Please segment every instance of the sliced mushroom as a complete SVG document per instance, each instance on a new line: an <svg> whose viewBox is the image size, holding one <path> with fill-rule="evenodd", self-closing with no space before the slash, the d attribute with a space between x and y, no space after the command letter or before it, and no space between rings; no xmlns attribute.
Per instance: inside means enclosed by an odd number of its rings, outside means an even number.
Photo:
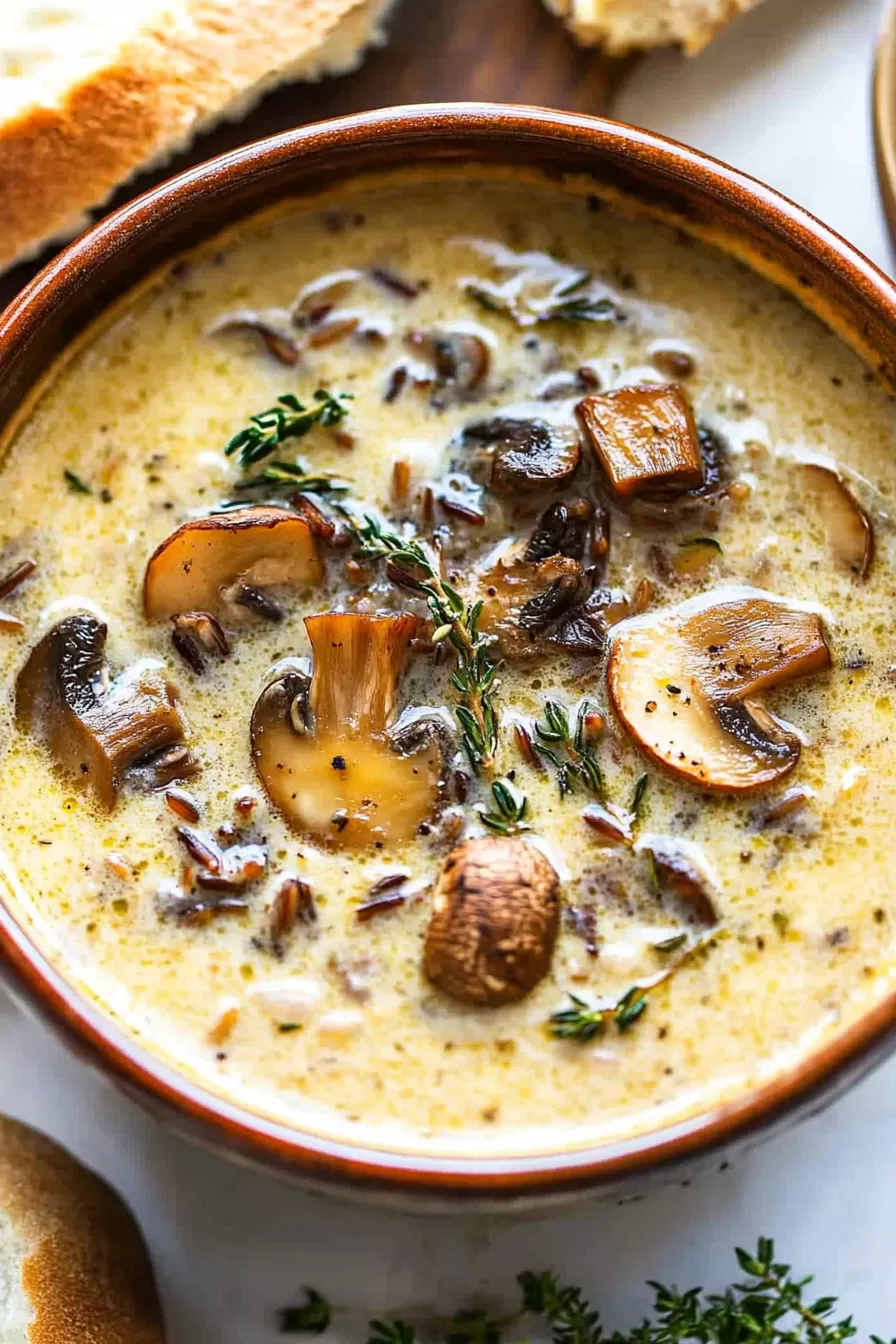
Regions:
<svg viewBox="0 0 896 1344"><path fill-rule="evenodd" d="M431 331L414 331L407 334L406 343L409 349L433 368L436 378L436 389L450 391L462 398L474 392L488 375L490 364L490 350L481 337L459 330L444 329Z"/></svg>
<svg viewBox="0 0 896 1344"><path fill-rule="evenodd" d="M510 658L523 658L540 652L538 637L585 596L590 586L580 562L557 555L534 564L511 555L501 558L480 576L480 585L484 593L479 627L482 632L494 635L504 656Z"/></svg>
<svg viewBox="0 0 896 1344"><path fill-rule="evenodd" d="M837 472L820 464L806 463L801 465L800 474L801 483L814 501L821 509L831 549L838 564L863 579L868 575L874 558L875 540L871 518Z"/></svg>
<svg viewBox="0 0 896 1344"><path fill-rule="evenodd" d="M644 848L649 855L655 877L663 896L674 901L679 908L678 912L685 923L694 924L704 929L712 927L718 922L715 893L709 876L691 855L683 844L670 838L652 837Z"/></svg>
<svg viewBox="0 0 896 1344"><path fill-rule="evenodd" d="M350 848L398 843L411 838L434 810L441 777L442 755L437 739L427 735L417 749L401 755L389 740L399 683L409 643L419 624L415 616L374 616L351 613L327 613L304 620L315 656L311 680L295 669L288 670L263 691L254 708L251 726L252 751L265 792L293 828L337 847Z"/></svg>
<svg viewBox="0 0 896 1344"><path fill-rule="evenodd" d="M206 612L188 611L172 617L172 642L176 650L198 676L205 671L208 659L227 657L230 651L226 636L215 617Z"/></svg>
<svg viewBox="0 0 896 1344"><path fill-rule="evenodd" d="M91 615L82 614L69 617L52 628L32 651L16 681L16 717L19 727L48 749L63 773L91 787L104 807L113 807L127 769L146 759L155 758L184 741L184 725L176 704L176 693L160 669L145 662L137 663L111 682L105 654L107 626Z"/></svg>
<svg viewBox="0 0 896 1344"><path fill-rule="evenodd" d="M149 619L161 619L187 612L202 612L230 625L245 623L259 607L256 595L280 586L302 587L317 584L323 574L315 537L308 522L287 510L271 506L259 506L222 512L185 523L158 547L147 564L144 581L144 610Z"/></svg>
<svg viewBox="0 0 896 1344"><path fill-rule="evenodd" d="M209 328L208 335L214 335L235 331L249 332L258 336L270 354L285 366L294 366L299 360L300 348L290 314L281 310L271 310L267 312L258 312L251 310L241 310L224 316Z"/></svg>
<svg viewBox="0 0 896 1344"><path fill-rule="evenodd" d="M578 414L613 493L622 501L640 494L691 490L704 485L704 468L697 428L688 398L677 384L627 386L585 398L577 407Z"/></svg>
<svg viewBox="0 0 896 1344"><path fill-rule="evenodd" d="M528 421L501 417L467 426L463 432L462 441L465 445L478 444L493 449L490 486L495 494L503 496L527 495L548 488L560 488L570 481L578 468L581 458L581 444L578 432L574 427L553 425L537 420Z"/></svg>
<svg viewBox="0 0 896 1344"><path fill-rule="evenodd" d="M517 837L484 837L463 843L448 856L436 888L424 947L424 968L428 979L449 996L462 1003L491 1007L518 1001L530 993L549 970L560 921L559 875L541 852Z"/></svg>
<svg viewBox="0 0 896 1344"><path fill-rule="evenodd" d="M795 767L802 749L794 729L774 717L757 698L763 692L830 667L831 660L820 616L755 589L728 588L625 622L613 632L607 676L611 701L620 720L646 755L675 775L703 788L735 793L754 791L780 779Z"/></svg>

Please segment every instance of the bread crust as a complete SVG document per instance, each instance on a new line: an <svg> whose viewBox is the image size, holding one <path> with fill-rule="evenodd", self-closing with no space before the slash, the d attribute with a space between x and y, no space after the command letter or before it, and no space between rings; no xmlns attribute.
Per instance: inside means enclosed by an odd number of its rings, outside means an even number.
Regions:
<svg viewBox="0 0 896 1344"><path fill-rule="evenodd" d="M241 0L187 0L176 14L168 11L123 42L96 68L70 86L55 105L30 105L0 126L0 270L33 251L50 238L71 235L84 225L86 211L104 202L112 191L140 169L157 163L188 144L195 134L221 118L239 115L270 88L288 78L314 78L330 68L345 68L375 34L377 21L389 0L258 0L249 6Z"/></svg>
<svg viewBox="0 0 896 1344"><path fill-rule="evenodd" d="M758 4L761 0L545 0L546 7L563 18L576 40L583 45L601 45L612 55L622 55L632 51L678 44L690 55L697 54L734 18Z"/></svg>
<svg viewBox="0 0 896 1344"><path fill-rule="evenodd" d="M17 1329L9 1344L63 1344L164 1344L164 1330L152 1270L144 1242L131 1214L113 1190L46 1137L13 1120L0 1117L0 1218L7 1233L0 1241L4 1275L18 1275L33 1316L23 1336ZM21 1265L7 1261L13 1242L23 1250ZM8 1339L0 1320L0 1341Z"/></svg>

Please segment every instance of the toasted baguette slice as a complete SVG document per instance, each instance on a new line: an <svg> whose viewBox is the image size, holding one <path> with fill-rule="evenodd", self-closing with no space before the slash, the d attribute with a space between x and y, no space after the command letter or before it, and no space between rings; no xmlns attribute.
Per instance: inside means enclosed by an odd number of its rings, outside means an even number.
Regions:
<svg viewBox="0 0 896 1344"><path fill-rule="evenodd" d="M675 44L682 46L688 54L696 54L731 20L757 4L760 0L545 0L546 7L563 18L576 40L583 45L602 45L610 54L620 55L631 51Z"/></svg>
<svg viewBox="0 0 896 1344"><path fill-rule="evenodd" d="M37 0L0 0L0 269L38 250L45 241L70 236L86 224L86 213L140 169L160 164L217 121L239 117L278 83L345 71L359 62L366 46L381 37L380 23L393 0L69 0L62 6Z"/></svg>
<svg viewBox="0 0 896 1344"><path fill-rule="evenodd" d="M0 1117L0 1344L164 1344L164 1330L148 1254L133 1218L116 1193L54 1143L20 1123Z"/></svg>

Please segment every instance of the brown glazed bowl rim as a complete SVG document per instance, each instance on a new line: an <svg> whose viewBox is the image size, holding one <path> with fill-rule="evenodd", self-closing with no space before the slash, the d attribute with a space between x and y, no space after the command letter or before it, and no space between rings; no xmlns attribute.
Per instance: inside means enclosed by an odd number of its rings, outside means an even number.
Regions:
<svg viewBox="0 0 896 1344"><path fill-rule="evenodd" d="M541 109L472 103L416 106L359 114L291 131L231 152L160 185L103 220L54 259L0 315L0 391L49 323L61 324L65 339L96 314L98 293L130 288L144 271L184 249L183 223L204 209L215 212L216 226L204 224L206 233L286 194L285 174L310 191L323 174L354 177L384 166L445 161L528 165L549 173L590 173L605 187L633 196L695 232L725 240L728 249L794 291L892 381L896 325L896 286L856 250L795 204L753 179L696 151L646 131L605 120ZM14 991L56 1028L76 1051L163 1119L205 1142L318 1184L433 1202L490 1204L567 1197L579 1190L627 1189L635 1176L660 1176L752 1140L773 1125L793 1120L849 1086L892 1048L896 1023L896 991L788 1071L718 1107L671 1126L577 1151L513 1157L411 1155L321 1138L255 1114L205 1089L140 1046L50 963L9 909L0 900L0 958ZM139 274L127 273L129 251L145 242Z"/></svg>

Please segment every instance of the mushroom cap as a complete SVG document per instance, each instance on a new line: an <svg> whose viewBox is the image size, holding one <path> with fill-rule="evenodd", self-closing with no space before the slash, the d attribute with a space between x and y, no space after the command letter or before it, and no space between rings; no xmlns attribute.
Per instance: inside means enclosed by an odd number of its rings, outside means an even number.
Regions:
<svg viewBox="0 0 896 1344"><path fill-rule="evenodd" d="M436 888L424 948L424 969L429 981L458 1002L490 1007L515 1002L525 997L548 972L559 927L560 904L558 875L549 861L537 848L516 837L487 836L465 842L448 855Z"/></svg>
<svg viewBox="0 0 896 1344"><path fill-rule="evenodd" d="M478 625L481 632L495 636L502 656L515 660L535 656L544 651L538 637L587 594L588 581L580 562L557 554L536 562L530 562L509 551L479 576L480 589L484 590L482 611Z"/></svg>
<svg viewBox="0 0 896 1344"><path fill-rule="evenodd" d="M616 714L645 754L672 774L703 788L732 793L750 792L777 781L793 769L800 757L801 742L793 729L770 714L756 698L765 691L830 667L831 661L820 616L756 589L730 586L620 624L613 630L607 674L609 694Z"/></svg>
<svg viewBox="0 0 896 1344"><path fill-rule="evenodd" d="M222 512L186 522L160 544L148 561L144 581L144 610L149 619L162 619L187 611L203 611L231 624L249 619L248 611L241 613L225 591L239 581L256 588L284 585L303 586L319 583L323 570L315 538L307 522L289 510L272 506L254 506Z"/></svg>
<svg viewBox="0 0 896 1344"><path fill-rule="evenodd" d="M704 484L704 467L698 433L689 401L681 388L675 384L650 385L646 384L621 388L587 397L577 406L577 411L612 490L618 498L624 500L636 495L660 491L688 491Z"/></svg>

